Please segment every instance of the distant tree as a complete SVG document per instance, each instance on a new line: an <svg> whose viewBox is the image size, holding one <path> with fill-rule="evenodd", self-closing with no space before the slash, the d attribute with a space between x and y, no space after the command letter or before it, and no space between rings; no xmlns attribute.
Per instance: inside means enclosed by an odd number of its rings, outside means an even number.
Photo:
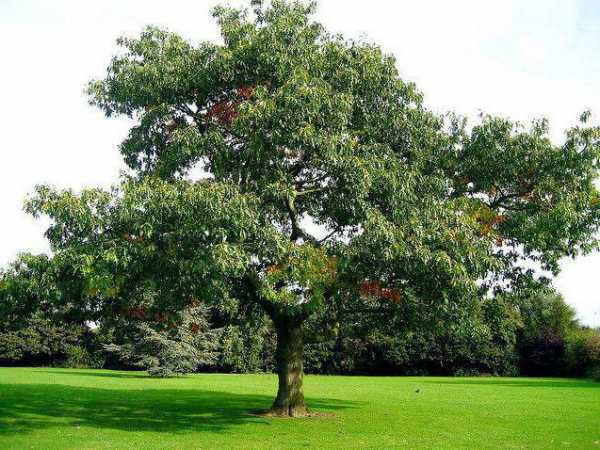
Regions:
<svg viewBox="0 0 600 450"><path fill-rule="evenodd" d="M205 366L213 364L217 358L218 332L210 329L207 319L207 312L204 307L198 306L185 310L179 322L166 325L142 321L133 322L130 329L124 330L128 335L123 344L111 343L104 346L106 352L114 354L124 363L128 365L145 369L151 376L164 377L182 375L196 371L199 366Z"/></svg>
<svg viewBox="0 0 600 450"><path fill-rule="evenodd" d="M441 319L438 312L403 303L397 304L384 300L365 300L358 302L338 302L334 311L324 313L336 318L338 330L334 338L320 343L308 343L306 356L309 371L336 373L417 374L468 374L483 373L503 375L514 374L517 370L516 335L520 322L517 311L509 304L495 298L482 301L475 299L468 305L464 304L452 314L448 313ZM307 326L320 326L311 318Z"/></svg>
<svg viewBox="0 0 600 450"><path fill-rule="evenodd" d="M565 368L567 375L572 376L581 376L598 377L600 374L600 330L583 327L573 331L567 336L565 350L566 355Z"/></svg>
<svg viewBox="0 0 600 450"><path fill-rule="evenodd" d="M517 272L520 260L533 260L556 273L559 259L593 249L600 216L596 187L600 129L585 125L589 115L582 115L582 125L569 130L563 145L552 144L545 120L536 121L528 128L506 119L487 116L470 128L462 118L437 115L427 110L416 87L400 79L394 60L376 46L330 34L311 18L315 5L274 0L267 6L255 0L251 12L221 6L214 9L224 43L203 43L193 46L177 35L150 26L136 39L120 38L121 52L111 61L106 77L89 85L90 100L108 115L126 115L136 122L119 149L133 173L113 190L88 189L78 194L41 186L26 207L32 214L49 216L52 222L47 234L55 254L53 263L65 284L82 288L77 302L93 317L126 314L134 310L152 320L162 314L173 315L197 302L256 304L270 316L277 334L276 363L280 387L270 413L293 416L306 414L303 390L303 353L307 320L326 306L343 300L361 302L371 297L439 312L433 325L444 328L452 316L493 284L506 285ZM199 181L189 181L190 169L201 169L207 175ZM157 292L150 301L144 293Z"/></svg>
<svg viewBox="0 0 600 450"><path fill-rule="evenodd" d="M507 295L506 298L515 305L520 315L521 325L518 334L517 345L521 361L520 366L524 374L535 375L568 375L567 362L567 342L570 336L580 328L575 316L575 311L567 304L559 293L549 286L543 284L533 283L528 286Z"/></svg>
<svg viewBox="0 0 600 450"><path fill-rule="evenodd" d="M55 278L52 274L52 268L51 259L45 255L22 254L11 264L0 272L0 331L6 332L20 330L26 325L28 321L36 315L51 315L58 312L56 297L57 293Z"/></svg>
<svg viewBox="0 0 600 450"><path fill-rule="evenodd" d="M93 332L85 322L78 301L75 309L70 301L57 301L61 294L58 288L56 275L51 258L45 255L22 254L11 265L0 272L0 365L70 365L96 367L102 364L101 358L94 357L89 353L96 347L96 339Z"/></svg>
<svg viewBox="0 0 600 450"><path fill-rule="evenodd" d="M24 253L8 266L0 271L0 331L16 331L25 328L32 319L43 319L55 324L64 324L75 325L87 328L88 322L101 320L100 309L94 303L89 301L85 278L80 275L77 267L67 263L64 259L54 259L46 255L35 255Z"/></svg>

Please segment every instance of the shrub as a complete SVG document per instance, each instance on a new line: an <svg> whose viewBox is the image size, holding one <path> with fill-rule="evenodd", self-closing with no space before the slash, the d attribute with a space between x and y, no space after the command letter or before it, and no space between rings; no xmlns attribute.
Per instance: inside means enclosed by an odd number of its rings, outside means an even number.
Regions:
<svg viewBox="0 0 600 450"><path fill-rule="evenodd" d="M59 364L63 367L74 368L102 368L105 361L102 354L99 352L92 353L82 346L78 345L74 345L67 348L66 354L66 358L62 364Z"/></svg>
<svg viewBox="0 0 600 450"><path fill-rule="evenodd" d="M0 363L7 365L63 365L68 359L70 348L74 346L85 346L88 336L88 330L85 326L54 323L49 319L35 318L26 322L21 329L9 331L0 332Z"/></svg>

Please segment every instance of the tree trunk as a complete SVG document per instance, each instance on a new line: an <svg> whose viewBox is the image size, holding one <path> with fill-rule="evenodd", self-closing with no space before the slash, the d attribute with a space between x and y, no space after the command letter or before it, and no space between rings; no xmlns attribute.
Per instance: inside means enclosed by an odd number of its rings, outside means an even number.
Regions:
<svg viewBox="0 0 600 450"><path fill-rule="evenodd" d="M307 410L304 402L303 385L303 338L301 325L288 320L283 320L279 319L275 323L277 338L276 360L279 383L277 396L270 411L272 415L294 417L307 415Z"/></svg>

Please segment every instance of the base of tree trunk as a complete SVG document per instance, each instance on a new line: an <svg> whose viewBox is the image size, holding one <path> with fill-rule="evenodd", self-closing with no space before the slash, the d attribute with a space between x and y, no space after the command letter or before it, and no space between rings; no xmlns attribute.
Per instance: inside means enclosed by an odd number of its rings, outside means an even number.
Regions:
<svg viewBox="0 0 600 450"><path fill-rule="evenodd" d="M270 417L308 417L312 415L306 407L302 406L298 406L296 407L273 407L262 414L262 415Z"/></svg>

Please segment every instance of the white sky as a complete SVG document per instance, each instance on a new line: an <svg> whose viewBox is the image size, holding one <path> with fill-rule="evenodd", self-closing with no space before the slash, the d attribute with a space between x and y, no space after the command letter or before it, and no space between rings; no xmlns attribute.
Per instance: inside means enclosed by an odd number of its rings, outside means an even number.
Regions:
<svg viewBox="0 0 600 450"><path fill-rule="evenodd" d="M5 265L21 251L47 251L43 224L22 213L22 201L37 183L49 183L59 187L108 186L116 181L123 166L117 148L129 126L126 120L108 119L88 105L82 90L89 79L101 76L116 48L114 40L121 34L137 34L145 24L164 26L195 41L217 38L217 30L207 11L216 1L190 0L94 0L0 0L0 214L0 265ZM541 115L550 119L554 138L560 140L563 131L588 107L600 115L600 0L415 0L395 1L373 0L321 0L317 16L330 30L344 33L348 37L364 37L396 55L403 78L417 82L431 108L475 116L479 109L525 121ZM582 322L600 327L600 302L598 297L600 254L564 261L562 273L554 283L569 303L575 307Z"/></svg>

